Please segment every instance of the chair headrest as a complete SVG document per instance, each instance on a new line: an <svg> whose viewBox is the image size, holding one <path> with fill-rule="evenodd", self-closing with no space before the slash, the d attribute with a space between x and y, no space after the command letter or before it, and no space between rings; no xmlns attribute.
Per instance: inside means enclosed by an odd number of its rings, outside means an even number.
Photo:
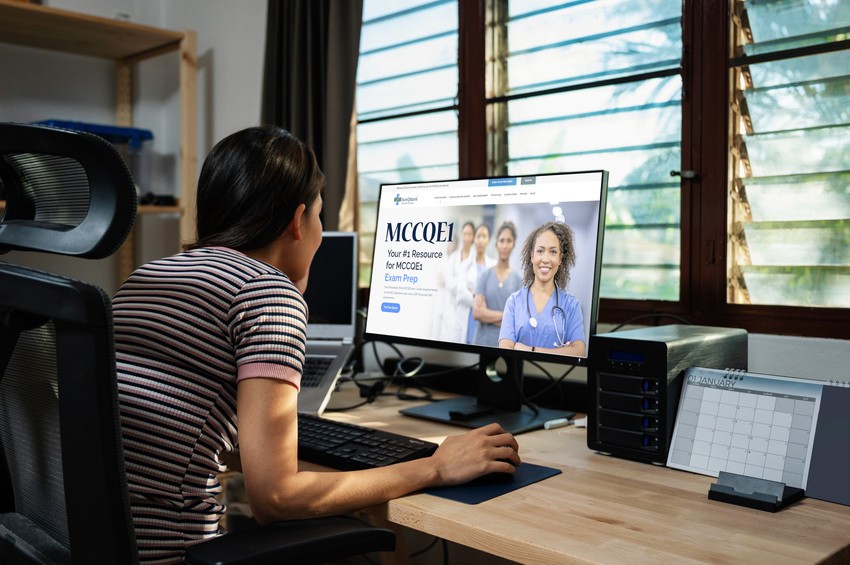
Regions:
<svg viewBox="0 0 850 565"><path fill-rule="evenodd" d="M116 147L97 135L38 125L0 123L0 185L5 193L5 214L0 224L0 253L16 250L35 251L90 258L104 258L115 252L130 234L136 214L137 196L132 176Z"/></svg>

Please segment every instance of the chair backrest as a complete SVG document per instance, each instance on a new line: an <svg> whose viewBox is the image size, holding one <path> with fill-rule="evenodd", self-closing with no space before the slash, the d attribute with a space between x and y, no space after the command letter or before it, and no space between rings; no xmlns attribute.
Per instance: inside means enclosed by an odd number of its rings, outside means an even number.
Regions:
<svg viewBox="0 0 850 565"><path fill-rule="evenodd" d="M91 258L106 258L118 249L132 229L136 211L136 191L129 170L115 147L96 135L35 125L0 123L0 182L6 197L5 215L0 228L0 251L25 250Z"/></svg>
<svg viewBox="0 0 850 565"><path fill-rule="evenodd" d="M0 261L0 561L63 563L130 563L137 560L124 471L118 408L110 297L94 285ZM6 199L5 215L0 225L0 252L16 249L93 258L104 258L117 250L131 230L136 208L135 185L116 148L97 136L37 126L0 123L0 180Z"/></svg>

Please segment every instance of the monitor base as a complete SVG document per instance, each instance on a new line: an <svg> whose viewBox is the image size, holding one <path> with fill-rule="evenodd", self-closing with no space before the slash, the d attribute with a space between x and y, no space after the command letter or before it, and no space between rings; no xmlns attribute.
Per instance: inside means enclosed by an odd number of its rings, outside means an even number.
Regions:
<svg viewBox="0 0 850 565"><path fill-rule="evenodd" d="M519 411L508 411L495 409L489 410L481 406L477 398L470 396L462 396L409 408L401 409L400 413L408 416L446 423L468 428L477 428L494 422L498 423L507 431L513 434L517 434L541 428L546 421L563 418L573 419L575 412L545 408L539 408L537 413L527 406L522 406Z"/></svg>

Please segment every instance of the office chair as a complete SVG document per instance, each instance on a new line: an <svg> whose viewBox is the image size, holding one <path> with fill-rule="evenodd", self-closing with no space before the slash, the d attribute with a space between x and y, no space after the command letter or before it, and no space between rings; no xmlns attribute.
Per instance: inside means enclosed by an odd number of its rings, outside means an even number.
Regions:
<svg viewBox="0 0 850 565"><path fill-rule="evenodd" d="M0 563L136 563L137 559L122 451L110 298L93 284L0 261ZM136 192L131 176L114 146L94 135L34 125L0 124L0 188L6 196L5 214L0 224L0 252L23 250L97 259L109 256L118 249L131 231L136 211ZM187 556L187 563L272 563L285 560L320 562L368 552L394 550L396 540L391 530L372 527L348 515L282 523L226 535L192 546Z"/></svg>

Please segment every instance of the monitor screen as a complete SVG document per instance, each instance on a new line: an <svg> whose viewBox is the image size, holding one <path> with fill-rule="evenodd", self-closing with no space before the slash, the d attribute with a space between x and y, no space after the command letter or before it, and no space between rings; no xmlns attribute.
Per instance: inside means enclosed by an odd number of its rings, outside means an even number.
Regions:
<svg viewBox="0 0 850 565"><path fill-rule="evenodd" d="M607 174L603 171L383 185L380 190L366 332L367 336L404 343L479 352L482 348L512 348L525 354L538 353L562 355L562 363L583 364L587 358L587 344L596 324ZM561 253L559 270L553 269L554 260L546 249L534 249L561 243L568 239L567 253ZM541 276L552 279L559 291L540 296L534 281ZM543 227L550 237L526 242ZM546 251L540 269L534 265L537 252ZM523 248L529 246L532 254L523 262Z"/></svg>
<svg viewBox="0 0 850 565"><path fill-rule="evenodd" d="M523 359L586 365L590 335L595 332L608 172L602 170L565 173L390 184L380 186L373 260L365 334L366 339L479 353L483 387L490 387L493 373L488 366L496 359L508 364L507 380L519 380ZM484 397L507 411L517 410L516 389L505 387L491 395L481 393L470 401L466 425L473 426L490 420ZM450 409L432 419L463 420L464 410Z"/></svg>
<svg viewBox="0 0 850 565"><path fill-rule="evenodd" d="M330 339L353 338L356 326L357 258L357 234L353 232L325 232L311 264L309 280L304 296L309 308L308 327L307 331L308 339Z"/></svg>

